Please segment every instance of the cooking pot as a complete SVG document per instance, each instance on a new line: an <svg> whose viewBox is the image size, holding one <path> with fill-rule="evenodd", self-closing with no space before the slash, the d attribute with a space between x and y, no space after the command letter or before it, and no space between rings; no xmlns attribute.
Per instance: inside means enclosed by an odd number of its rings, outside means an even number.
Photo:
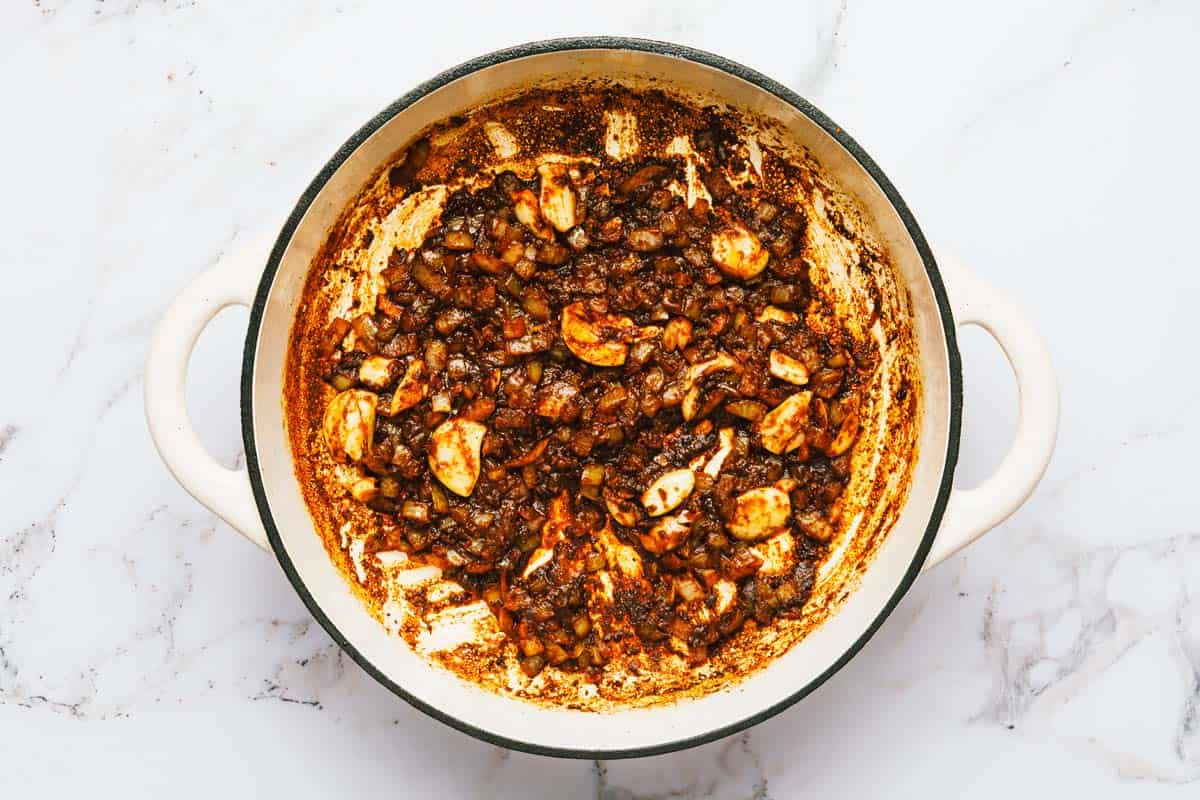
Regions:
<svg viewBox="0 0 1200 800"><path fill-rule="evenodd" d="M1042 476L1054 446L1058 417L1058 390L1046 347L1019 309L943 254L939 263L900 195L880 169L840 127L789 89L752 70L714 55L666 43L618 38L550 40L499 51L451 69L405 95L368 122L335 153L299 199L273 244L235 252L201 275L172 302L153 339L146 369L146 408L150 431L162 458L185 489L253 542L272 551L314 617L358 664L396 694L437 719L489 742L530 752L588 758L642 756L688 747L742 730L797 702L843 666L875 632L921 572L946 559L1014 512ZM923 396L917 459L905 505L852 591L834 615L787 652L727 689L683 701L600 713L539 705L483 690L434 665L388 633L368 611L330 559L302 498L293 467L281 399L289 335L310 265L340 213L383 164L428 125L476 107L482 100L571 75L638 85L651 76L657 85L715 97L735 108L773 121L809 151L870 216L911 303ZM979 325L997 339L1013 368L1019 388L1019 423L1011 449L990 479L970 490L952 489L961 418L961 367L954 332L961 325ZM199 334L219 310L232 304L251 307L242 365L241 414L247 469L227 470L206 453L187 419L184 386L189 355Z"/></svg>

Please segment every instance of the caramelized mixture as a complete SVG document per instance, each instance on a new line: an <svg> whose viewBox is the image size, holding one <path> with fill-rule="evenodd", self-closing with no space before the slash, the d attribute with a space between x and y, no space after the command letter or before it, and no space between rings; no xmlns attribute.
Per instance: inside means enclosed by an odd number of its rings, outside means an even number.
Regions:
<svg viewBox="0 0 1200 800"><path fill-rule="evenodd" d="M649 158L572 163L545 161L528 181L506 171L487 183L453 192L419 248L393 250L381 275L383 286L371 312L336 319L320 337L319 363L332 390L319 433L335 459L361 468L349 492L379 517L366 552L401 551L412 561L432 564L491 609L500 630L517 646L521 671L533 677L550 664L566 671L598 671L619 653L677 653L699 664L744 626L801 615L836 520L835 505L846 484L872 352L858 349L808 282L804 210L756 189L737 188L725 177L734 149L717 127L698 131L691 142L708 167L699 175L707 194L689 203L669 187L687 184L681 160ZM424 140L414 144L388 175L393 187L412 193L431 146Z"/></svg>

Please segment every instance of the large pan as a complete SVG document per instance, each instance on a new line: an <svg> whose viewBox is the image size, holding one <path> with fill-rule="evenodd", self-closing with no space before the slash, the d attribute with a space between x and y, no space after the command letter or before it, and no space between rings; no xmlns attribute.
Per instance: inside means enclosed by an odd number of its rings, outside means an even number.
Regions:
<svg viewBox="0 0 1200 800"><path fill-rule="evenodd" d="M688 747L742 730L799 701L845 664L874 633L922 571L947 558L1011 514L1034 489L1051 455L1057 430L1058 398L1055 377L1043 342L1016 307L943 255L939 264L895 186L843 130L795 93L750 69L713 55L665 43L614 37L544 41L486 55L443 73L398 100L363 126L335 153L302 195L273 243L237 252L200 276L175 299L156 332L146 370L146 409L151 432L165 463L190 493L262 548L272 551L315 618L366 671L402 698L444 723L496 744L544 754L592 758L642 756ZM653 79L659 86L707 96L777 124L819 161L823 170L858 202L888 250L894 272L910 303L923 396L917 461L903 509L835 615L772 663L720 691L678 702L597 713L538 705L491 693L436 667L387 633L353 593L325 551L297 484L281 401L289 335L310 265L344 208L389 159L425 127L519 88L575 76L634 85ZM1013 446L991 478L972 490L952 489L961 417L961 370L954 331L969 324L983 327L1000 342L1019 384L1019 424ZM251 307L242 366L241 407L247 469L228 471L205 452L187 419L183 387L188 359L199 333L219 310L232 304Z"/></svg>

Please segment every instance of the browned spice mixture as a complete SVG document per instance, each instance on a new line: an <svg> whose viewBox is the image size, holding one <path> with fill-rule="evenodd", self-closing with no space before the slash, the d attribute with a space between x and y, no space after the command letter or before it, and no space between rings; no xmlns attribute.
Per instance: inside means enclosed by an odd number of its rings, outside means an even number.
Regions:
<svg viewBox="0 0 1200 800"><path fill-rule="evenodd" d="M549 664L568 670L597 670L620 653L672 649L698 664L752 618L759 625L802 612L833 526L829 514L848 477L863 382L871 370L844 331L825 322L817 333L805 321L835 317L808 289L802 250L804 213L762 193L739 191L715 168L701 175L712 200L689 206L666 185L685 180L678 160L647 159L595 165L544 163L530 181L505 172L484 188L454 192L420 249L392 251L374 312L333 322L321 343L325 379L337 392L322 420L322 434L335 457L366 468L351 494L380 515L381 524L366 552L400 551L443 568L445 576L484 600L521 654L521 670L532 676ZM785 538L796 556L788 572L766 575L750 544ZM393 187L411 189L431 147L422 139L389 172ZM720 128L701 130L692 141L708 165L721 165L730 156Z"/></svg>

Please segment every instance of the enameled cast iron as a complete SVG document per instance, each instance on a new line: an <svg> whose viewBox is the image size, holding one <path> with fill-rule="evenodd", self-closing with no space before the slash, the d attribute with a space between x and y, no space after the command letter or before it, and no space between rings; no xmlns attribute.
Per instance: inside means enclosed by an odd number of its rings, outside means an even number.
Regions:
<svg viewBox="0 0 1200 800"><path fill-rule="evenodd" d="M877 629L922 570L938 563L1004 519L1022 503L1041 477L1053 449L1058 419L1057 385L1045 346L1017 308L942 256L940 268L903 200L878 167L842 129L792 91L756 72L711 54L660 42L611 38L542 41L483 56L440 75L404 96L367 123L336 152L302 195L267 254L267 245L234 254L199 277L173 302L156 332L146 369L146 407L150 430L163 459L186 490L262 548L272 550L312 614L363 668L398 695L437 719L492 743L538 753L591 758L642 756L688 747L742 730L797 702L845 664ZM433 666L387 632L355 597L325 551L296 485L280 399L290 327L310 263L337 217L371 175L423 128L509 90L572 75L634 82L653 74L664 85L702 92L781 123L867 211L889 249L893 264L911 297L925 395L918 462L905 509L862 577L861 584L834 616L785 655L730 689L680 703L606 713L547 708L482 691ZM954 333L958 325L981 325L999 341L1016 374L1020 394L1019 425L1013 446L993 476L974 490L952 490L961 414L961 371ZM247 470L228 471L206 453L187 420L184 390L187 362L199 333L219 310L235 303L252 308L242 367L241 411Z"/></svg>

